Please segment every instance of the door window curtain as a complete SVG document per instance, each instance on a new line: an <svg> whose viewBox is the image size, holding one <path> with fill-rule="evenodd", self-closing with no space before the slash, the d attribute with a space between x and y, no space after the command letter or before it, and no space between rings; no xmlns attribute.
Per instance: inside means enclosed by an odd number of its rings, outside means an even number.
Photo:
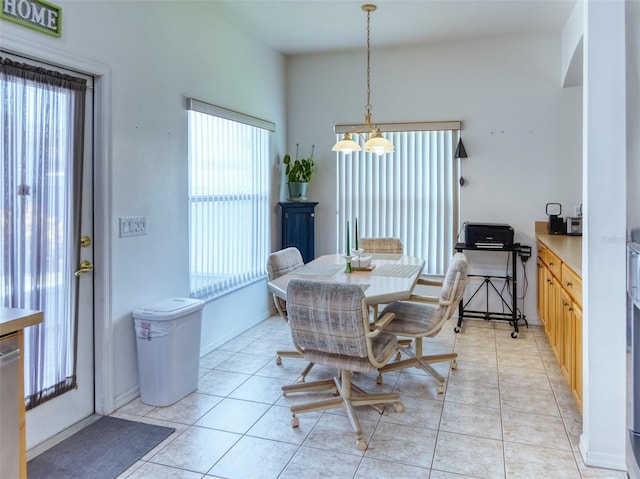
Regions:
<svg viewBox="0 0 640 479"><path fill-rule="evenodd" d="M195 99L187 99L189 130L189 184L190 288L192 297L203 299L213 299L266 277L266 263L269 250L269 158L270 132L275 130L275 125L271 122L203 102Z"/></svg>
<svg viewBox="0 0 640 479"><path fill-rule="evenodd" d="M1 182L0 211L2 226L0 245L2 252L0 296L2 306L44 311L44 323L25 329L25 385L26 407L30 408L76 387L76 336L77 324L74 268L78 263L81 187L84 133L86 80L0 57L0 114Z"/></svg>
<svg viewBox="0 0 640 479"><path fill-rule="evenodd" d="M444 275L453 252L458 225L458 159L454 158L455 146L459 137L459 129L443 129L432 131L395 131L382 134L395 145L395 153L378 156L363 150L354 152L350 155L337 154L337 203L338 207L337 230L337 251L344 252L347 220L351 226L350 235L354 234L354 222L357 217L359 237L397 237L402 240L405 254L420 257L426 260L424 274ZM363 147L363 139L357 134L355 139ZM336 127L337 134L342 132Z"/></svg>

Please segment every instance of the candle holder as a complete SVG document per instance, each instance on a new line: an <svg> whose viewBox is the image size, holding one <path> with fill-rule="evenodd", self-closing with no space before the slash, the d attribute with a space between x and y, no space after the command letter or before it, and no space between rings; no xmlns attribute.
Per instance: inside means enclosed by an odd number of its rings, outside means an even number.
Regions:
<svg viewBox="0 0 640 479"><path fill-rule="evenodd" d="M366 269L371 267L372 260L373 256L371 255L366 255L365 251L361 249L355 249L351 251L353 255L351 260L352 266L352 270L353 268L360 269Z"/></svg>
<svg viewBox="0 0 640 479"><path fill-rule="evenodd" d="M351 261L353 257L350 255L345 255L344 257L346 261L345 273L352 273L353 271Z"/></svg>

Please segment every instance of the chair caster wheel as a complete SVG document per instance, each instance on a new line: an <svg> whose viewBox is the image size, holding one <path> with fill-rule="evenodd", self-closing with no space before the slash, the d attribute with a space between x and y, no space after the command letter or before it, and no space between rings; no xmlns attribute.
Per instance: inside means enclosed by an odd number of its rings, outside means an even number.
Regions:
<svg viewBox="0 0 640 479"><path fill-rule="evenodd" d="M443 394L445 389L444 386L444 384L439 384L437 388L438 395L439 394Z"/></svg>
<svg viewBox="0 0 640 479"><path fill-rule="evenodd" d="M454 358L451 363L451 367L453 370L457 370L458 366L457 362Z"/></svg>
<svg viewBox="0 0 640 479"><path fill-rule="evenodd" d="M376 383L379 385L381 385L383 381L382 376L383 375L378 375L376 378Z"/></svg>
<svg viewBox="0 0 640 479"><path fill-rule="evenodd" d="M299 427L299 418L295 416L292 416L291 421L291 426L295 428L295 427Z"/></svg>
<svg viewBox="0 0 640 479"><path fill-rule="evenodd" d="M358 450L365 452L367 448L367 444L365 440L363 439L359 439L357 442L357 446Z"/></svg>
<svg viewBox="0 0 640 479"><path fill-rule="evenodd" d="M281 365L282 364L282 360L280 356L277 356L276 359L276 363L277 365Z"/></svg>
<svg viewBox="0 0 640 479"><path fill-rule="evenodd" d="M518 333L516 333L515 331L511 333L511 337L515 339L516 338L518 337Z"/></svg>
<svg viewBox="0 0 640 479"><path fill-rule="evenodd" d="M456 326L455 328L454 326L454 331L455 333L459 333L460 332L460 328Z"/></svg>
<svg viewBox="0 0 640 479"><path fill-rule="evenodd" d="M402 403L399 402L394 404L394 409L396 413L400 413L404 412L404 407Z"/></svg>

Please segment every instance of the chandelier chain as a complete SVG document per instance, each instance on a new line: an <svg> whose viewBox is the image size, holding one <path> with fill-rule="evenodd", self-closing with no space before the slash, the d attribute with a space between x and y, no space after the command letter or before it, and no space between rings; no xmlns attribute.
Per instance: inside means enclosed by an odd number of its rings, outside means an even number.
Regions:
<svg viewBox="0 0 640 479"><path fill-rule="evenodd" d="M369 116L372 109L370 101L370 50L371 52L370 45L370 15L371 13L369 9L367 12L367 68L366 72L367 76L367 99L366 110Z"/></svg>

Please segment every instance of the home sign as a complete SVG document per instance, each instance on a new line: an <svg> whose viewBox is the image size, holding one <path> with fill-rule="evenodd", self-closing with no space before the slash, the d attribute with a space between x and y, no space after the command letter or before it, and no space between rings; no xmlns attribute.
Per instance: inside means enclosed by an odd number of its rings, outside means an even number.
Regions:
<svg viewBox="0 0 640 479"><path fill-rule="evenodd" d="M61 16L62 8L42 0L2 0L2 9L0 12L0 18L8 20L33 29L58 37L61 35Z"/></svg>

